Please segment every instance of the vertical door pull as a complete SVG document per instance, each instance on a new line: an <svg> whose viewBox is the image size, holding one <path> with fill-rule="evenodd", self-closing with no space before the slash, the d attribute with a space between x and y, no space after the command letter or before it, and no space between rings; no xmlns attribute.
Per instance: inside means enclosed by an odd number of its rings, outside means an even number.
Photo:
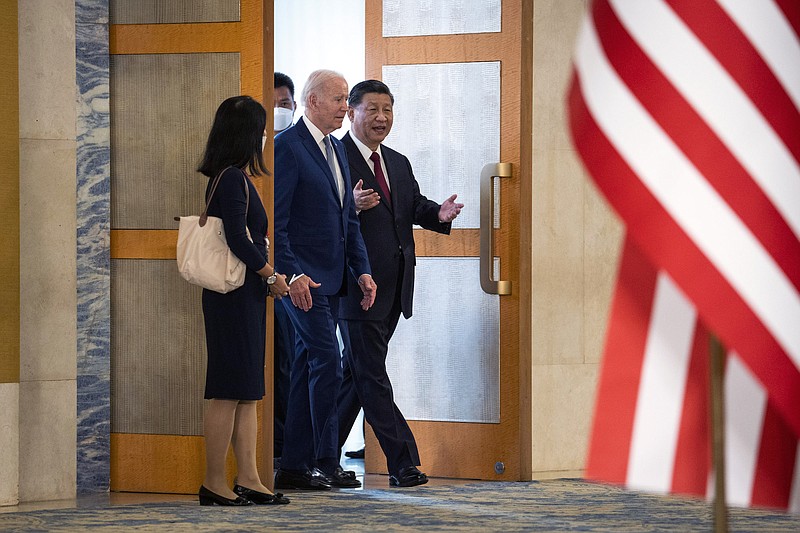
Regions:
<svg viewBox="0 0 800 533"><path fill-rule="evenodd" d="M492 280L494 266L493 243L494 221L495 214L493 177L508 178L512 176L512 165L508 163L491 163L484 166L481 172L480 183L480 282L482 290L489 294L506 295L511 294L512 281Z"/></svg>

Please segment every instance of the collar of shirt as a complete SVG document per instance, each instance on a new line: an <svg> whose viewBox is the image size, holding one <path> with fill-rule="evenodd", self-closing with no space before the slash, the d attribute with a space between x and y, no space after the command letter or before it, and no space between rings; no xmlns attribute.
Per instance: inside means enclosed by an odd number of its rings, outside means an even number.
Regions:
<svg viewBox="0 0 800 533"><path fill-rule="evenodd" d="M373 151L358 139L351 130L350 135L361 154L363 156L369 167L375 174L374 168L374 164L370 158ZM376 151L381 158L381 165L385 180L390 190L391 190L391 186L389 182L389 178L384 157L381 150L381 144Z"/></svg>
<svg viewBox="0 0 800 533"><path fill-rule="evenodd" d="M327 155L323 141L325 135L304 114L302 119L321 150L323 157L327 159ZM337 163L338 159L336 155L336 150L333 149L334 160L333 165L335 169L335 176L334 176L339 192L340 205L344 203L344 180L339 166ZM334 143L330 140L332 148Z"/></svg>
<svg viewBox="0 0 800 533"><path fill-rule="evenodd" d="M307 127L312 136L322 151L323 155L325 155L325 150L323 142L325 135L313 123L307 116L303 115L302 119Z"/></svg>
<svg viewBox="0 0 800 533"><path fill-rule="evenodd" d="M351 130L350 135L354 142L357 147L364 158L372 169L372 161L369 159L373 151L358 139ZM381 145L379 145L377 151L379 155L383 158L381 150Z"/></svg>

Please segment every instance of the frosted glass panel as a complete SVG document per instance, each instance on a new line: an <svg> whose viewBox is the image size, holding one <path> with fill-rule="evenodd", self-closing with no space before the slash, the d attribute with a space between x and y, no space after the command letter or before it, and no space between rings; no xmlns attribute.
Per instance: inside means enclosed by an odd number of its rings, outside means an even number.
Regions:
<svg viewBox="0 0 800 533"><path fill-rule="evenodd" d="M466 207L453 223L453 228L479 228L480 173L485 164L500 161L500 62L495 62L461 63L383 66L382 79L391 89L395 97L393 129L384 143L409 157L422 194L440 203L455 192Z"/></svg>
<svg viewBox="0 0 800 533"><path fill-rule="evenodd" d="M499 296L485 294L479 287L479 260L475 258L418 258L416 273L415 308L411 320L401 319L389 346L387 369L394 389L395 401L407 419L422 420L499 423Z"/></svg>
<svg viewBox="0 0 800 533"><path fill-rule="evenodd" d="M501 28L501 0L383 0L383 37L431 35L476 33L499 32Z"/></svg>

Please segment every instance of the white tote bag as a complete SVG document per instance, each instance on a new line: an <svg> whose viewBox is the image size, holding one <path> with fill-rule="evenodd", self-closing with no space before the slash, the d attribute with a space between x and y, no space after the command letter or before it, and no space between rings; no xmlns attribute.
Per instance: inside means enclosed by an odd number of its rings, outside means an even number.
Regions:
<svg viewBox="0 0 800 533"><path fill-rule="evenodd" d="M222 218L207 215L207 211L216 188L226 168L218 174L212 185L204 211L200 216L175 217L179 222L177 249L177 262L179 273L189 282L220 293L227 293L242 286L245 278L246 266L233 253L227 244ZM246 191L247 204L249 207L249 187L243 173ZM248 228L247 235L251 241Z"/></svg>

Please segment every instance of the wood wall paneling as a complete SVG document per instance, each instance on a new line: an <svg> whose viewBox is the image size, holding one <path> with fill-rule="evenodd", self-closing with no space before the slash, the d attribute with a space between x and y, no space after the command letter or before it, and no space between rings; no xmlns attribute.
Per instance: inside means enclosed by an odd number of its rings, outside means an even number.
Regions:
<svg viewBox="0 0 800 533"><path fill-rule="evenodd" d="M0 178L0 212L4 214L5 226L0 235L0 270L3 274L3 282L0 286L0 368L0 383L18 383L20 378L20 268L19 255L20 249L19 198L19 81L18 50L18 17L17 2L10 2L0 12L0 72L4 73L0 79L0 113L4 118L4 126L0 131L0 158L3 162L3 172Z"/></svg>
<svg viewBox="0 0 800 533"><path fill-rule="evenodd" d="M110 25L110 54L151 54L235 52L240 54L240 91L262 102L272 97L273 40L272 36L273 0L240 0L240 22L215 23ZM201 483L204 470L203 436L112 434L111 460L112 490L125 491L196 493ZM155 259L174 260L178 231L168 228L155 230L131 230L111 229L111 259ZM262 478L268 486L272 483L272 408L270 401L264 401L259 410L258 462ZM256 178L253 182L272 216L272 178ZM267 342L266 380L272 382L272 342ZM265 159L268 168L272 168L271 144ZM229 457L228 471L233 475L235 462ZM272 316L270 312L267 325L270 331ZM268 395L273 387L267 386Z"/></svg>
<svg viewBox="0 0 800 533"><path fill-rule="evenodd" d="M262 95L261 101L267 111L267 122L266 129L267 141L262 155L271 175L258 178L256 186L261 193L269 221L274 221L273 171L274 166L273 122L274 118L272 107L274 87L274 39L273 35L274 21L273 1L263 1L264 7L262 18L262 43L258 51L261 63ZM274 434L274 406L272 401L274 389L274 350L273 335L268 332L274 332L274 314L272 310L275 300L268 297L267 326L267 335L265 364L266 400L262 402L260 412L261 428L258 447L261 452L262 459L259 463L259 473L264 485L272 489L274 484L273 468ZM274 253L267 260L274 265ZM248 60L243 56L243 64Z"/></svg>
<svg viewBox="0 0 800 533"><path fill-rule="evenodd" d="M157 259L174 260L176 256L177 230L111 230L111 259ZM446 256L473 257L479 254L479 229L454 229L449 236L418 229L414 231L417 256L422 257L441 257ZM508 237L500 232L495 238L495 246L499 249L507 244ZM272 209L271 184L265 202L269 200L270 209Z"/></svg>
<svg viewBox="0 0 800 533"><path fill-rule="evenodd" d="M204 467L204 440L202 436L188 436L111 433L111 490L125 492L165 492L165 482L170 488L169 492L188 494L196 494L203 481ZM226 467L229 482L232 486L235 470L235 457L229 452Z"/></svg>

